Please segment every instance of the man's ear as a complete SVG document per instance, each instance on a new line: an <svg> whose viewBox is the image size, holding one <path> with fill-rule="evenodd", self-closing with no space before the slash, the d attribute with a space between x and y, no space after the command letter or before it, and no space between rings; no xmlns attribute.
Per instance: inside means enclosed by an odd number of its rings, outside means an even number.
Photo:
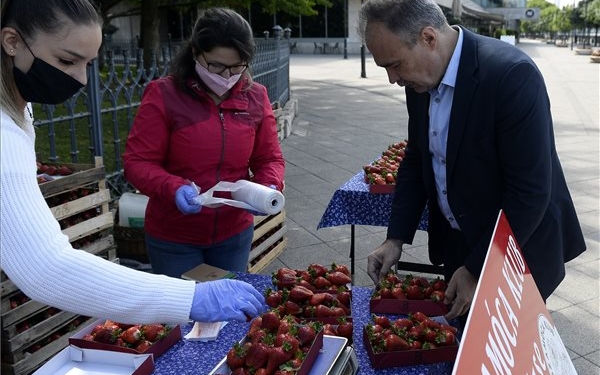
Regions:
<svg viewBox="0 0 600 375"><path fill-rule="evenodd" d="M421 31L421 38L424 43L430 48L432 49L436 46L438 39L438 34L437 30L432 27L428 26Z"/></svg>
<svg viewBox="0 0 600 375"><path fill-rule="evenodd" d="M17 52L18 48L22 46L21 39L18 33L14 28L10 27L3 27L0 32L1 37L0 41L5 52L10 56L15 56Z"/></svg>

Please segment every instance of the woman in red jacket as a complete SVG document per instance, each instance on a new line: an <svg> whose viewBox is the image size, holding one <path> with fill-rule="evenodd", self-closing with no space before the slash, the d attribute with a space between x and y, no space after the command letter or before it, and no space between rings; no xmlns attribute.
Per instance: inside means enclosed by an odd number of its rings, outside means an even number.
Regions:
<svg viewBox="0 0 600 375"><path fill-rule="evenodd" d="M253 215L245 210L228 206L213 208L203 207L195 199L200 191L206 191L222 180L233 182L244 179L282 191L285 165L278 139L275 119L265 87L251 80L248 66L254 56L255 46L250 26L239 14L227 8L211 8L199 16L188 44L173 61L171 75L154 81L148 84L128 138L124 155L124 171L126 179L149 198L145 219L146 246L154 272L179 277L186 271L202 263L208 264L229 270L246 271L253 234Z"/></svg>

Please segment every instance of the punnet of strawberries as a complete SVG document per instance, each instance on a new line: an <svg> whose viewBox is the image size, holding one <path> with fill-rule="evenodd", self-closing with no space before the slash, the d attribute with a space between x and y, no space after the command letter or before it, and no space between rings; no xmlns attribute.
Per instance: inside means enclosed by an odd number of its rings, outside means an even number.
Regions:
<svg viewBox="0 0 600 375"><path fill-rule="evenodd" d="M377 185L393 185L396 183L397 173L399 167L405 155L405 149L408 143L407 139L390 145L386 150L382 152L382 156L370 164L363 167L365 174L365 179L368 184Z"/></svg>
<svg viewBox="0 0 600 375"><path fill-rule="evenodd" d="M421 312L416 312L403 318L391 319L388 316L372 314L370 322L364 328L374 353L392 352L399 351L429 349L433 349L446 346L454 346L458 345L457 336L457 328L446 323L437 321L427 316Z"/></svg>
<svg viewBox="0 0 600 375"><path fill-rule="evenodd" d="M276 310L270 310L252 320L250 327L245 339L241 342L236 343L229 350L226 356L226 362L233 375L293 375L300 369L317 336L323 328L323 324L315 321L298 324L293 316L281 316Z"/></svg>
<svg viewBox="0 0 600 375"><path fill-rule="evenodd" d="M398 276L394 271L390 271L382 280L380 280L372 294L371 299L398 299L421 300L432 300L436 302L441 302L444 300L447 287L447 282L439 277L435 279L428 279L424 277L408 274L402 277Z"/></svg>
<svg viewBox="0 0 600 375"><path fill-rule="evenodd" d="M172 328L166 325L157 323L155 324L127 324L115 322L107 319L103 324L99 324L94 327L91 332L82 337L84 340L113 345L134 349L140 352L144 352L157 342L168 335Z"/></svg>
<svg viewBox="0 0 600 375"><path fill-rule="evenodd" d="M313 291L337 290L341 288L346 288L350 285L352 281L349 270L347 266L334 263L328 266L317 263L313 263L303 270L296 270L288 268L281 268L276 272L272 274L272 284L279 289L290 289L295 286L299 285Z"/></svg>

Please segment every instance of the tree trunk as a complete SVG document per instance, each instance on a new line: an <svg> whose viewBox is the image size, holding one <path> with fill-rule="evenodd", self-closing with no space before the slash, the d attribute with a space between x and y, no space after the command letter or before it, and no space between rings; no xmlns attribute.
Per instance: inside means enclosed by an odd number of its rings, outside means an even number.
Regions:
<svg viewBox="0 0 600 375"><path fill-rule="evenodd" d="M148 69L152 66L152 62L155 55L158 55L159 41L159 26L160 22L158 16L158 1L154 0L141 0L141 31L140 35L141 43L141 47L143 50L144 68Z"/></svg>

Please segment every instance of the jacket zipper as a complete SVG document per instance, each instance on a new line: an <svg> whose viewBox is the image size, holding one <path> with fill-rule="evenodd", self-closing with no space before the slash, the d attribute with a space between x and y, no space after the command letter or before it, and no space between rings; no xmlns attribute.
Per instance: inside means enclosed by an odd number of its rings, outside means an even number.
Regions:
<svg viewBox="0 0 600 375"><path fill-rule="evenodd" d="M221 144L221 153L219 161L216 172L216 181L217 183L221 181L220 172L224 158L225 154L225 120L224 115L221 108L219 106L218 112L221 123L221 133L222 137ZM218 232L218 216L219 210L217 208L215 218L215 224L213 232L213 243L215 243Z"/></svg>

